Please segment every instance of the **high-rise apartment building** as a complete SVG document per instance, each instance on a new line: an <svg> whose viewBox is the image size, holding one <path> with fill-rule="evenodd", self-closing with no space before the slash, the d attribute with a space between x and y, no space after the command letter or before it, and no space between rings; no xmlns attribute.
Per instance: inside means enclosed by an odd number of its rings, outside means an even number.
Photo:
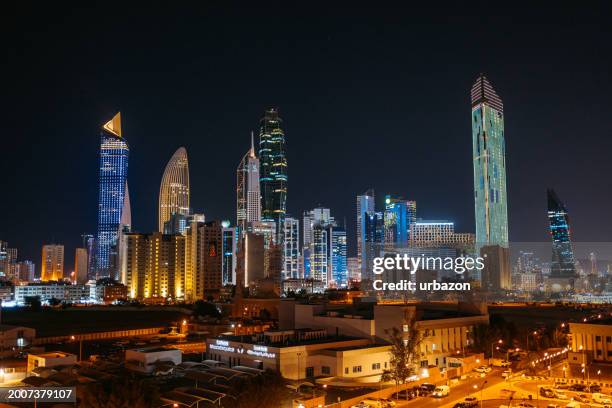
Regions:
<svg viewBox="0 0 612 408"><path fill-rule="evenodd" d="M471 110L475 204L476 238L476 246L495 245L508 246L507 194L506 189L506 160L503 103L485 76L481 74L477 79L471 90Z"/></svg>
<svg viewBox="0 0 612 408"><path fill-rule="evenodd" d="M414 247L428 248L445 247L471 247L474 243L474 235L469 233L456 233L454 227L454 223L449 221L441 221L419 220L412 224L411 229L411 234L410 245Z"/></svg>
<svg viewBox="0 0 612 408"><path fill-rule="evenodd" d="M367 213L373 213L375 210L375 197L373 189L369 189L364 194L356 196L356 222L357 256L362 275L366 275L365 268L366 268L365 255L364 249L367 235L365 218Z"/></svg>
<svg viewBox="0 0 612 408"><path fill-rule="evenodd" d="M59 281L63 279L64 275L64 245L48 244L50 245L43 245L42 249L41 272L41 281Z"/></svg>
<svg viewBox="0 0 612 408"><path fill-rule="evenodd" d="M173 214L189 215L190 211L190 192L189 171L187 151L184 147L180 147L173 155L167 164L162 177L159 196L158 221L159 232L164 232L164 226Z"/></svg>
<svg viewBox="0 0 612 408"><path fill-rule="evenodd" d="M223 245L222 250L223 254L222 263L222 285L236 285L236 272L237 258L236 260L238 237L238 227L231 227L229 221L222 221L222 243Z"/></svg>
<svg viewBox="0 0 612 408"><path fill-rule="evenodd" d="M246 231L249 223L261 221L261 210L262 200L260 192L260 162L256 155L253 137L251 133L251 147L242 159L237 169L237 225L240 231Z"/></svg>
<svg viewBox="0 0 612 408"><path fill-rule="evenodd" d="M87 283L88 279L88 253L86 248L75 248L74 275L74 281L78 284L83 284Z"/></svg>
<svg viewBox="0 0 612 408"><path fill-rule="evenodd" d="M292 217L286 217L284 227L283 252L283 280L288 279L295 279L299 278L299 262L300 258L299 235L299 220Z"/></svg>
<svg viewBox="0 0 612 408"><path fill-rule="evenodd" d="M330 227L331 237L330 266L331 274L331 283L338 288L344 288L348 287L347 258L347 237L345 229Z"/></svg>
<svg viewBox="0 0 612 408"><path fill-rule="evenodd" d="M170 299L175 300L185 298L185 266L186 262L185 249L185 237L181 235L168 235L157 232L148 234L136 233L129 233L125 235L127 248L126 259L127 264L125 282L128 289L128 294L131 298L142 299L150 299L162 302Z"/></svg>
<svg viewBox="0 0 612 408"><path fill-rule="evenodd" d="M282 121L276 109L272 108L267 110L260 122L259 140L260 182L262 220L275 222L276 243L280 243L284 233L283 229L286 212L287 188L287 163L285 137L282 127Z"/></svg>
<svg viewBox="0 0 612 408"><path fill-rule="evenodd" d="M113 264L112 251L116 246L127 193L127 183L129 148L122 134L120 113L118 113L103 126L101 132L98 180L99 184L98 213L98 228L96 240L95 263L95 272L98 277L112 276L116 274L117 266Z"/></svg>

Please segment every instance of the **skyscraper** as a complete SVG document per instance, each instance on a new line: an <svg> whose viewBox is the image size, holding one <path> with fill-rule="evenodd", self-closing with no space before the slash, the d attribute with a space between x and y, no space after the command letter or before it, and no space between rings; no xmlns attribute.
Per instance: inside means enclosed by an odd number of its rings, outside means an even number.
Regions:
<svg viewBox="0 0 612 408"><path fill-rule="evenodd" d="M384 226L385 224L385 244L389 244L395 246L404 247L408 245L410 226L415 221L416 213L416 202L405 200L401 198L397 198L387 195L385 199Z"/></svg>
<svg viewBox="0 0 612 408"><path fill-rule="evenodd" d="M295 279L299 278L299 260L300 256L299 243L299 220L292 217L286 217L284 228L284 237L283 244L284 248L283 252L283 279Z"/></svg>
<svg viewBox="0 0 612 408"><path fill-rule="evenodd" d="M251 134L251 147L242 159L237 169L237 225L240 231L246 231L248 223L261 221L261 204L262 204L260 192L260 162L256 155L254 145L253 134Z"/></svg>
<svg viewBox="0 0 612 408"><path fill-rule="evenodd" d="M369 189L362 195L357 196L356 201L356 227L357 249L357 256L362 276L363 276L365 267L364 256L364 251L366 239L365 214L368 213L374 212L375 208L375 198L373 189Z"/></svg>
<svg viewBox="0 0 612 408"><path fill-rule="evenodd" d="M548 216L550 228L550 233L552 241L552 257L550 277L553 278L574 279L576 277L575 260L571 240L571 235L569 218L567 210L552 188L547 190L548 212Z"/></svg>
<svg viewBox="0 0 612 408"><path fill-rule="evenodd" d="M116 266L111 258L112 247L116 246L124 207L126 200L129 148L122 134L120 113L118 113L103 126L101 132L99 164L99 171L98 228L96 241L95 264L95 272L98 278L116 274Z"/></svg>
<svg viewBox="0 0 612 408"><path fill-rule="evenodd" d="M229 221L222 221L222 232L223 236L222 241L223 248L222 249L223 253L222 266L222 285L236 285L236 267L237 261L236 257L238 238L237 227L231 227Z"/></svg>
<svg viewBox="0 0 612 408"><path fill-rule="evenodd" d="M88 254L86 248L75 248L74 275L74 281L79 284L84 284L87 282L88 266Z"/></svg>
<svg viewBox="0 0 612 408"><path fill-rule="evenodd" d="M347 256L347 238L345 229L335 228L330 228L331 234L331 281L339 288L344 288L348 287Z"/></svg>
<svg viewBox="0 0 612 408"><path fill-rule="evenodd" d="M173 155L167 164L162 177L159 196L158 228L160 233L164 231L164 223L170 220L172 214L177 214L188 215L190 211L190 193L189 172L187 152L184 147L180 147Z"/></svg>
<svg viewBox="0 0 612 408"><path fill-rule="evenodd" d="M471 109L475 203L476 241L476 246L493 245L508 246L507 198L506 187L506 171L504 126L503 103L485 76L481 74L473 85L471 92Z"/></svg>
<svg viewBox="0 0 612 408"><path fill-rule="evenodd" d="M49 245L43 245L42 250L41 273L41 281L58 281L63 279L64 273L64 245L59 245L51 244Z"/></svg>
<svg viewBox="0 0 612 408"><path fill-rule="evenodd" d="M262 221L274 221L276 225L276 242L281 243L286 211L287 189L287 163L285 141L285 137L282 127L282 121L276 109L270 107L265 113L260 122L260 135L259 151Z"/></svg>

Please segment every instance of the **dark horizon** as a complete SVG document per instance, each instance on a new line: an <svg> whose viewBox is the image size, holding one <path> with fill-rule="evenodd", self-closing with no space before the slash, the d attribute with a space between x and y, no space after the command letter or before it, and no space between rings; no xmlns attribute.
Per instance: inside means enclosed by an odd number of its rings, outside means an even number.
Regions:
<svg viewBox="0 0 612 408"><path fill-rule="evenodd" d="M611 222L606 216L612 192L605 175L612 172L609 111L611 107L609 6L602 2L589 9L533 6L526 17L522 8L486 7L490 15L467 14L456 6L447 7L447 16L428 8L369 13L368 9L305 11L303 16L274 9L268 14L259 9L224 10L122 9L120 16L105 7L54 11L17 6L9 30L7 98L3 103L5 138L0 170L4 176L4 200L0 200L0 239L19 249L19 259L31 259L40 268L40 246L54 241L65 245L65 270L68 274L82 233L96 233L97 180L99 127L121 110L124 136L130 146L129 181L134 231L156 231L158 191L164 167L177 148L185 145L189 157L193 211L206 213L207 219L229 219L235 225L235 171L266 108L278 107L286 136L288 164L288 213L296 217L319 204L330 208L338 221L347 220L349 247L354 247L355 196L373 186L379 205L387 192L416 200L418 218L453 220L459 232L475 232L469 90L478 73L485 72L504 104L510 241L548 241L546 188L554 188L569 211L574 241L610 241Z"/></svg>

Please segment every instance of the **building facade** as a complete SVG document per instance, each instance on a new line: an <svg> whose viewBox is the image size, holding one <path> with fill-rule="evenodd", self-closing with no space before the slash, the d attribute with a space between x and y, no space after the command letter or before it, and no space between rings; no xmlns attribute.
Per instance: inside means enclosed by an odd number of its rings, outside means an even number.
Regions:
<svg viewBox="0 0 612 408"><path fill-rule="evenodd" d="M189 171L187 151L184 147L180 147L173 155L165 168L161 181L159 197L158 222L159 232L164 232L164 224L171 219L172 214L177 214L188 215L190 212L190 192Z"/></svg>
<svg viewBox="0 0 612 408"><path fill-rule="evenodd" d="M373 189L369 189L364 194L356 196L356 237L357 241L356 245L357 249L357 257L361 275L365 275L365 267L366 263L364 259L365 255L364 251L366 239L366 227L365 218L367 213L373 213L375 210L375 197Z"/></svg>
<svg viewBox="0 0 612 408"><path fill-rule="evenodd" d="M116 266L113 259L113 250L116 246L127 193L127 183L129 148L122 134L120 113L118 113L103 126L101 132L98 181L99 185L98 214L98 229L96 239L95 264L95 273L99 277L113 276L116 272Z"/></svg>
<svg viewBox="0 0 612 408"><path fill-rule="evenodd" d="M49 244L51 245L43 245L42 249L41 272L41 281L59 281L63 279L64 275L64 245Z"/></svg>
<svg viewBox="0 0 612 408"><path fill-rule="evenodd" d="M249 223L261 221L261 210L262 200L260 192L260 162L256 155L254 144L253 136L251 133L251 147L242 159L237 169L237 217L236 224L240 231L246 231Z"/></svg>
<svg viewBox="0 0 612 408"><path fill-rule="evenodd" d="M74 275L73 280L77 283L81 284L85 284L88 280L88 254L86 248L75 248Z"/></svg>
<svg viewBox="0 0 612 408"><path fill-rule="evenodd" d="M484 245L495 245L508 246L507 194L506 189L506 160L503 103L485 76L481 74L477 79L471 90L471 110L475 204L476 238L477 247Z"/></svg>
<svg viewBox="0 0 612 408"><path fill-rule="evenodd" d="M547 190L549 229L552 242L552 255L550 277L554 279L566 279L570 285L572 280L576 278L575 259L572 246L570 225L568 212L564 205L553 190Z"/></svg>
<svg viewBox="0 0 612 408"><path fill-rule="evenodd" d="M259 145L261 202L262 214L262 221L275 221L277 242L281 242L286 211L287 189L287 163L285 137L282 127L282 121L276 109L272 108L267 110L260 122Z"/></svg>
<svg viewBox="0 0 612 408"><path fill-rule="evenodd" d="M288 279L295 279L299 278L299 270L300 252L299 239L300 235L299 220L292 217L286 217L284 227L283 252L283 280Z"/></svg>

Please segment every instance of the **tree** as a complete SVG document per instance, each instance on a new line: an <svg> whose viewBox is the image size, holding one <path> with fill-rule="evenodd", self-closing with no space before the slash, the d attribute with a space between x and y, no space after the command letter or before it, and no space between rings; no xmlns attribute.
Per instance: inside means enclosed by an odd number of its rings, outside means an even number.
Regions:
<svg viewBox="0 0 612 408"><path fill-rule="evenodd" d="M402 332L396 326L390 329L386 329L385 332L389 337L391 345L391 351L390 370L385 371L381 377L381 381L394 381L396 386L407 381L407 379L416 373L417 364L422 356L420 349L423 336L416 327L416 317L412 316L408 322L407 327L407 333Z"/></svg>
<svg viewBox="0 0 612 408"><path fill-rule="evenodd" d="M201 300L197 300L194 305L194 314L198 316L206 316L210 317L217 318L221 317L221 314L215 305L212 303Z"/></svg>
<svg viewBox="0 0 612 408"><path fill-rule="evenodd" d="M235 388L240 391L235 401L225 401L224 406L239 408L279 407L289 405L291 398L291 393L285 386L282 377L277 373L266 371L262 375L244 380L237 384Z"/></svg>
<svg viewBox="0 0 612 408"><path fill-rule="evenodd" d="M101 382L91 383L84 387L81 397L80 406L84 406L92 408L146 408L157 405L159 399L156 388L149 382L127 374L125 377L115 378Z"/></svg>
<svg viewBox="0 0 612 408"><path fill-rule="evenodd" d="M41 303L40 296L25 296L24 298L24 302L27 307L28 307L33 311L40 311L41 309Z"/></svg>

